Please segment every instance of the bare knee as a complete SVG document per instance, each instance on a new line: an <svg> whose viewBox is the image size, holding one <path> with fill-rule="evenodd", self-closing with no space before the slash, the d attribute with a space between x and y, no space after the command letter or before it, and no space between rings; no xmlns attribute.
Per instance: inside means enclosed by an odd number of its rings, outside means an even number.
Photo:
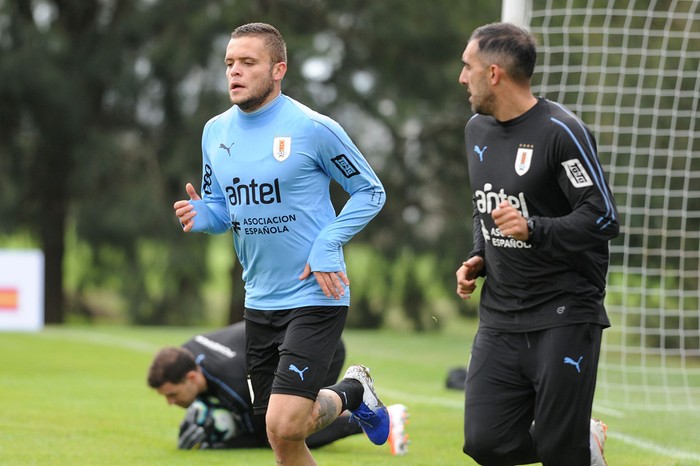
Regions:
<svg viewBox="0 0 700 466"><path fill-rule="evenodd" d="M271 433L276 439L293 442L302 441L313 431L311 424L311 417L314 401L297 396L273 394L270 399L266 416L266 421L269 438ZM274 440L270 438L271 442Z"/></svg>
<svg viewBox="0 0 700 466"><path fill-rule="evenodd" d="M275 440L292 441L304 441L308 434L308 429L306 429L305 423L285 416L278 415L272 416L268 413L266 418L268 437L271 443Z"/></svg>
<svg viewBox="0 0 700 466"><path fill-rule="evenodd" d="M299 434L297 429L286 427L280 424L275 424L278 425L277 432L273 431L268 427L267 432L269 442L275 454L275 457L278 464L295 464L313 466L317 465L312 456L305 442L304 436Z"/></svg>

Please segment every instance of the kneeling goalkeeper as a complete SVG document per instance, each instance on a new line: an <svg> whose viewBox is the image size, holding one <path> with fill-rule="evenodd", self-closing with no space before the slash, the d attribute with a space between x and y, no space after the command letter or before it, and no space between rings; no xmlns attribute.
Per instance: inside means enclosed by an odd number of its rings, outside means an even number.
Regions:
<svg viewBox="0 0 700 466"><path fill-rule="evenodd" d="M148 385L165 397L168 402L189 409L180 427L180 436L177 448L187 449L196 448L244 448L269 447L265 430L265 415L255 416L248 388L245 364L245 325L241 322L207 334L195 336L180 347L166 347L157 353L148 371ZM307 439L308 448L319 447L348 436L361 433L363 428L353 419L342 415L331 425ZM222 407L229 411L232 419L231 430L224 434L217 432L212 419L203 410L204 405L211 407ZM328 386L336 382L345 361L345 347L341 339L336 348L328 373Z"/></svg>
<svg viewBox="0 0 700 466"><path fill-rule="evenodd" d="M203 448L243 448L270 447L267 440L264 415L254 415L248 387L245 363L245 325L241 322L210 333L195 336L180 347L165 347L157 353L148 371L148 385L166 398L167 402L189 409L180 427L178 447L182 449ZM306 441L309 448L319 447L348 436L361 433L362 429L354 418L342 415L326 428L310 436ZM341 339L336 348L328 373L326 384L331 385L337 381L345 361L345 348ZM231 419L226 432L219 432L210 414L214 410L209 408L223 408L230 413Z"/></svg>

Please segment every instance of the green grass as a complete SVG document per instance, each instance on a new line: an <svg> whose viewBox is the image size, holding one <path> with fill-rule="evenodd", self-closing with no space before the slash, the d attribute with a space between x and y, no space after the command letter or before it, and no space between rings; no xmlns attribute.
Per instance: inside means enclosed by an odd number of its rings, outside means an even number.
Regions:
<svg viewBox="0 0 700 466"><path fill-rule="evenodd" d="M6 466L23 465L160 465L175 466L195 463L208 465L274 465L273 456L268 450L208 451L180 451L175 448L177 428L184 411L168 405L145 384L145 373L156 350L164 345L178 345L190 337L199 329L187 328L81 327L49 327L40 333L0 333L0 394L2 401L0 412L0 464ZM440 333L416 334L391 331L346 331L345 338L348 349L348 364L362 362L372 368L376 387L386 403L406 403L412 415L408 430L412 442L408 456L391 457L387 446L375 447L363 435L345 439L314 452L320 465L474 465L462 452L462 393L443 388L448 368L465 365L474 329L472 323L454 323ZM605 446L609 466L686 466L700 463L700 412L661 413L621 411L613 414L597 412L610 425L610 438Z"/></svg>

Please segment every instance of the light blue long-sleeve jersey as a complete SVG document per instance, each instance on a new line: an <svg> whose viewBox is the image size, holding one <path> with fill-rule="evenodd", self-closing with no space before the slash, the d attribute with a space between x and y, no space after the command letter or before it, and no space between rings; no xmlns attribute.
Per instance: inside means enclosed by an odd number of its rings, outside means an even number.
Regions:
<svg viewBox="0 0 700 466"><path fill-rule="evenodd" d="M203 160L202 200L191 201L197 213L192 231L219 233L232 229L236 253L242 266L246 292L245 306L250 309L277 310L308 306L349 305L350 295L348 287L340 300L325 297L313 274L303 282L299 278L308 262L312 271L329 272L346 271L342 247L379 212L386 200L383 186L358 149L338 123L282 94L256 112L244 113L236 106L210 120L204 127L202 142ZM330 199L329 190L331 178L340 184L350 196L342 211L337 216Z"/></svg>

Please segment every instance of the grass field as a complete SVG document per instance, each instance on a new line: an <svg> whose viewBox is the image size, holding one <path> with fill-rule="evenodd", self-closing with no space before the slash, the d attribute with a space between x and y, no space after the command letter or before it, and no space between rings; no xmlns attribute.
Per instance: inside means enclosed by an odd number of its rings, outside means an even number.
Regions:
<svg viewBox="0 0 700 466"><path fill-rule="evenodd" d="M164 465L171 466L195 464L218 465L274 465L271 451L262 450L210 451L178 451L175 446L177 429L184 410L166 406L165 401L145 385L145 373L155 351L163 345L179 345L201 329L183 328L84 327L49 327L40 333L0 333L0 399L0 466L53 465ZM449 368L465 365L474 329L470 322L452 324L439 334L416 334L385 331L346 331L345 338L348 349L348 364L361 362L372 368L378 392L387 403L405 403L412 416L408 429L411 442L408 456L392 457L387 446L375 447L363 436L344 439L314 452L320 465L474 465L472 461L461 453L463 393L443 388ZM593 410L611 426L605 452L610 466L683 466L700 464L700 412L602 412Z"/></svg>

